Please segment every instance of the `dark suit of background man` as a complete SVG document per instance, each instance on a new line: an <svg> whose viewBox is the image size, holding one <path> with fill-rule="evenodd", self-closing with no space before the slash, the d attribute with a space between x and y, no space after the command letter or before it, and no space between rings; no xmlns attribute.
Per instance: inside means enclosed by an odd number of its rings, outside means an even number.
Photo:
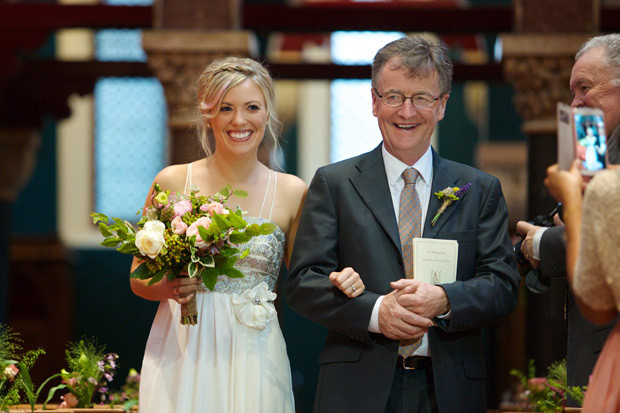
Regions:
<svg viewBox="0 0 620 413"><path fill-rule="evenodd" d="M285 290L289 305L299 313L329 329L325 345L319 358L320 370L314 410L318 412L486 412L485 369L481 328L510 313L516 305L520 280L510 242L505 202L498 179L472 168L442 158L429 146L436 123L443 118L451 86L452 66L444 46L422 36L396 40L382 48L374 58L372 73L372 108L384 141L372 151L354 158L320 168L312 181L302 214L294 249L290 274ZM407 278L399 235L400 194L405 184L401 173L410 166L420 173L415 185L422 212L422 237L458 240L457 282L435 286ZM328 280L330 273L352 270L360 275L367 289L358 297L349 299ZM452 203L432 226L431 221L441 202L434 194L448 187L462 187L468 183L472 186L459 200ZM422 344L411 357L404 359L398 355L400 340L414 340L422 337ZM403 247L412 248L409 239ZM430 328L431 320L438 325Z"/></svg>
<svg viewBox="0 0 620 413"><path fill-rule="evenodd" d="M583 44L575 57L575 64L572 70L569 86L574 97L571 106L599 108L603 111L607 140L609 162L615 164L620 163L620 153L618 144L620 137L620 35L612 34L593 38ZM567 354L567 363L568 385L573 386L587 386L590 375L607 337L615 323L598 326L587 321L581 314L570 293L567 300L567 323L568 331ZM566 276L566 266L564 232L563 225L545 229L520 220L517 225L517 231L526 237L522 245L522 251L533 267L538 268L542 276ZM574 405L569 399L569 406Z"/></svg>

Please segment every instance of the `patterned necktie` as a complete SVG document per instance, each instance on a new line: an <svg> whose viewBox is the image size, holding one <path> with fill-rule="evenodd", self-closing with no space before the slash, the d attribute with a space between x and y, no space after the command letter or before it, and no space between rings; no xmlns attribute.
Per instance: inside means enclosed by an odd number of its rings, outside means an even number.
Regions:
<svg viewBox="0 0 620 413"><path fill-rule="evenodd" d="M399 214L399 232L405 268L407 278L413 278L413 260L412 239L421 236L421 222L422 212L418 195L415 186L416 181L419 175L418 171L412 168L408 168L401 174L406 184L401 192ZM400 342L399 355L405 358L410 357L421 344L421 339L416 340L404 340Z"/></svg>

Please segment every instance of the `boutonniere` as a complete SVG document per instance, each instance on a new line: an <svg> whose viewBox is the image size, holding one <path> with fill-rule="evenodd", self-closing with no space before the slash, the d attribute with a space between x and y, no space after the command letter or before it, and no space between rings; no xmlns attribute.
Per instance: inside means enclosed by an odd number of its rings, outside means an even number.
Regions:
<svg viewBox="0 0 620 413"><path fill-rule="evenodd" d="M468 183L461 188L455 187L448 187L440 192L436 192L435 194L439 200L443 200L442 204L435 214L431 222L431 226L434 226L440 216L453 201L456 201L470 189L472 183Z"/></svg>

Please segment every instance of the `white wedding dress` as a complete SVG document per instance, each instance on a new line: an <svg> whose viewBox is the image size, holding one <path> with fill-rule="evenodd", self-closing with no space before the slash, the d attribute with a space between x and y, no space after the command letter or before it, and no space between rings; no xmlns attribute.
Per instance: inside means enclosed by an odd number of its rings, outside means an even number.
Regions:
<svg viewBox="0 0 620 413"><path fill-rule="evenodd" d="M284 252L285 235L278 226L273 234L256 237L242 247L248 247L251 253L235 265L246 276L236 279L220 276L212 293L203 286L197 294L198 324L192 326L180 324L181 306L173 300L161 301L146 346L141 373L139 408L140 413L289 413L295 411L289 362L285 344L272 301L275 297L274 291ZM267 218L249 217L247 222L268 222ZM188 180L191 185L191 165L188 169Z"/></svg>

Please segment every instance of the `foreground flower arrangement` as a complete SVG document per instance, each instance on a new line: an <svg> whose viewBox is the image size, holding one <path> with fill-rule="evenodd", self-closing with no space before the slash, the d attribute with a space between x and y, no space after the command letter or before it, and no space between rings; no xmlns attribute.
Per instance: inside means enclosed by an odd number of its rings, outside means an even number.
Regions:
<svg viewBox="0 0 620 413"><path fill-rule="evenodd" d="M41 385L37 386L31 380L30 373L39 355L46 353L41 349L21 353L21 338L9 328L0 324L0 412L8 412L20 403L26 402L32 412L44 394L43 392L54 379L61 383L48 389L46 398L41 407L46 411L48 403L54 398L57 391L66 391L61 397L62 402L55 409L91 408L95 405L98 394L100 403L108 401L109 387L118 366L118 356L114 353L105 353L105 348L94 341L84 339L74 343L69 343L65 355L68 368L47 378ZM139 376L133 369L134 374L130 373L121 394L113 392L109 399L115 403L120 404L125 412L137 404Z"/></svg>
<svg viewBox="0 0 620 413"><path fill-rule="evenodd" d="M131 278L149 279L149 285L159 282L165 275L169 281L181 276L201 277L204 284L210 290L214 289L218 276L223 275L233 278L239 278L245 276L233 266L237 260L246 257L249 251L240 251L238 244L246 243L255 236L271 234L275 229L275 225L268 223L250 225L243 218L243 212L239 207L233 212L225 204L231 196L244 197L248 194L241 190L233 191L230 185L211 196L198 195L199 188L194 185L190 188L190 196L163 190L155 183L153 189L152 206L144 210L144 215L138 223L139 230L137 232L129 222L111 216L114 224L109 224L110 218L101 213L92 213L93 223L98 224L101 233L105 238L101 245L113 248L122 253L135 256L142 262L131 274ZM193 325L198 322L195 297L190 303L182 305L181 323Z"/></svg>
<svg viewBox="0 0 620 413"><path fill-rule="evenodd" d="M527 375L516 369L511 370L510 374L518 378L522 387L522 391L519 396L519 405L520 411L555 413L563 412L566 407L568 396L581 406L585 395L586 387L571 387L567 385L566 364L565 360L554 363L550 366L546 377L536 377L534 361L530 360L529 362Z"/></svg>

